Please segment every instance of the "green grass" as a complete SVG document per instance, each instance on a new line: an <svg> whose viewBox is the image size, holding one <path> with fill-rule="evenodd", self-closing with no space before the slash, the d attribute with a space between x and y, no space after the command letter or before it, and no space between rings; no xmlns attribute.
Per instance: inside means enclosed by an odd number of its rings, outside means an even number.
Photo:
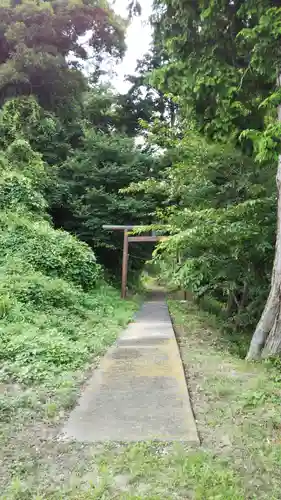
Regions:
<svg viewBox="0 0 281 500"><path fill-rule="evenodd" d="M43 450L43 456L38 460L45 463L43 441L53 439L66 415L77 399L81 384L89 372L99 362L99 358L113 342L118 334L131 318L137 306L136 300L120 301L119 292L105 285L95 291L86 293L72 286L73 301L64 307L47 306L41 307L31 302L24 304L16 301L0 321L0 329L2 340L0 349L1 357L0 384L0 419L1 423L0 438L0 478L1 490L8 488L2 499L33 498L33 489L24 483L27 476L32 483L37 473L38 459L38 452L33 450ZM57 450L56 443L53 450Z"/></svg>
<svg viewBox="0 0 281 500"><path fill-rule="evenodd" d="M83 381L131 318L137 307L136 299L122 301L118 291L110 287L100 280L98 287L86 291L79 285L61 278L46 275L19 259L14 258L0 263L0 272L2 279L0 286L0 422L0 492L5 491L1 498L14 499L37 498L36 478L40 469L45 470L45 452L56 462L59 456L57 443L51 444L71 407L75 404ZM43 445L51 446L51 452Z"/></svg>
<svg viewBox="0 0 281 500"><path fill-rule="evenodd" d="M252 498L276 500L281 498L281 481L280 476L281 454L281 432L280 419L281 385L280 368L269 363L248 363L240 358L233 347L236 341L224 333L222 323L218 324L217 319L209 314L201 311L193 303L182 304L171 301L170 306L179 336L183 361L187 368L195 413L198 421L198 427L204 446L214 453L213 465L222 458L228 460L229 464L225 471L229 470L239 476L243 489L243 499Z"/></svg>
<svg viewBox="0 0 281 500"><path fill-rule="evenodd" d="M13 384L11 406L18 404L18 396L14 396L14 388L20 387L20 397L24 397L24 389L32 386L45 387L66 393L81 369L83 373L88 364L98 359L113 342L119 332L128 322L137 306L135 300L121 302L118 291L104 285L97 290L87 293L70 286L71 301L63 306L58 299L56 308L53 302L35 303L30 302L22 303L17 300L0 322L0 334L1 338L0 355L1 360L0 383L5 384ZM4 400L10 397L5 390L4 396L0 397L0 416L2 405L5 414L8 410L5 406ZM57 280L65 293L69 291L68 285L61 280ZM53 279L54 291L58 290L57 282ZM40 283L45 283L42 277Z"/></svg>
<svg viewBox="0 0 281 500"><path fill-rule="evenodd" d="M236 500L244 499L243 490L238 476L227 468L227 462L222 460L214 463L212 455L206 452L189 451L180 445L173 447L148 443L138 443L132 445L105 449L100 456L88 457L88 463L78 477L73 476L70 487L59 488L55 491L44 494L40 486L36 493L24 481L14 480L10 486L6 498L24 498L36 498L54 500L60 499L107 500L114 498L131 500L136 499L180 499L184 498Z"/></svg>
<svg viewBox="0 0 281 500"><path fill-rule="evenodd" d="M24 211L0 211L0 241L2 251L0 257L0 383L31 385L42 385L52 387L67 387L72 384L73 373L83 370L93 356L97 359L114 340L118 332L128 321L135 307L134 301L121 302L118 291L105 284L101 267L97 263L94 253L89 247L67 232L54 229L47 221Z"/></svg>
<svg viewBox="0 0 281 500"><path fill-rule="evenodd" d="M194 304L171 301L170 308L178 335L182 357L186 370L201 443L199 449L180 444L159 443L111 444L93 444L65 443L55 439L66 412L77 396L77 390L88 365L83 359L78 370L71 363L66 370L61 364L58 372L49 373L44 380L36 381L6 383L0 402L2 420L2 496L3 500L109 500L113 499L128 500L249 500L281 500L281 430L280 421L281 379L279 365L247 363L235 354L228 341L223 340L224 332L215 317L198 309ZM50 314L45 329L60 325L66 333L68 324L80 321L83 341L91 343L91 350L101 352L127 320L134 306L130 303L121 302L114 291L105 290L92 294L87 305L93 300L100 304L101 311L96 307L100 320L95 325L93 309L81 309L83 315L78 317L70 308L67 315L60 309ZM94 340L86 326L93 320Z"/></svg>
<svg viewBox="0 0 281 500"><path fill-rule="evenodd" d="M134 302L121 302L118 292L105 285L92 293L86 293L60 280L48 280L40 276L40 281L33 275L32 285L36 294L36 304L31 300L25 303L17 301L9 310L0 323L0 332L1 338L0 355L2 363L0 371L0 381L14 381L22 383L43 383L51 385L57 385L58 379L67 381L69 374L85 366L93 354L97 357L104 352L105 347L111 344L116 337L117 332L127 323L135 307ZM29 290L24 282L24 293L27 298ZM53 300L48 299L48 294L53 295ZM40 285L44 287L41 295ZM37 298L42 295L42 301Z"/></svg>

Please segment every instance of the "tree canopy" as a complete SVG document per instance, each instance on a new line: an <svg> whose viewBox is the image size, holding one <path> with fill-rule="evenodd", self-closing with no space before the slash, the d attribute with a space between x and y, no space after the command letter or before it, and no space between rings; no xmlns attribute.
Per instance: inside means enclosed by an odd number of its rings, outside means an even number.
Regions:
<svg viewBox="0 0 281 500"><path fill-rule="evenodd" d="M87 83L85 78L81 71L81 62L91 57L93 70L97 69L106 55L120 57L124 51L124 26L121 21L108 6L103 7L98 2L66 1L37 2L27 0L0 6L0 102L4 102L6 98L23 95L35 95L44 108L65 114L67 105L70 111L75 101L80 100L81 90L86 89Z"/></svg>

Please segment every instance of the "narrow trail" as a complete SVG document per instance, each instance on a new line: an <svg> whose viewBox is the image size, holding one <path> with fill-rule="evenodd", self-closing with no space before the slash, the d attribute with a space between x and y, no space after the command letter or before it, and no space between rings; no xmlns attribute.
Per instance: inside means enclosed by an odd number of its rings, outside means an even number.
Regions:
<svg viewBox="0 0 281 500"><path fill-rule="evenodd" d="M135 317L101 361L99 369L95 370L76 407L72 412L62 431L63 438L67 440L76 440L81 442L136 441L158 440L165 441L182 441L199 444L199 440L193 415L181 360L164 293L159 290L153 290L148 294L147 299Z"/></svg>

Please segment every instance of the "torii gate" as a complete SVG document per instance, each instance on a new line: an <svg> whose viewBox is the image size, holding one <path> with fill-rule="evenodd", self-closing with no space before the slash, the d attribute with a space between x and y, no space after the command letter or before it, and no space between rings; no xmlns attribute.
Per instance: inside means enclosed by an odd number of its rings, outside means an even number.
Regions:
<svg viewBox="0 0 281 500"><path fill-rule="evenodd" d="M108 230L112 230L123 231L124 235L123 246L122 273L122 277L121 296L124 300L126 297L127 278L128 270L128 255L129 257L128 251L129 243L140 242L156 242L165 240L168 236L147 236L143 235L139 236L129 236L130 231L136 228L141 228L141 225L102 225L103 229Z"/></svg>

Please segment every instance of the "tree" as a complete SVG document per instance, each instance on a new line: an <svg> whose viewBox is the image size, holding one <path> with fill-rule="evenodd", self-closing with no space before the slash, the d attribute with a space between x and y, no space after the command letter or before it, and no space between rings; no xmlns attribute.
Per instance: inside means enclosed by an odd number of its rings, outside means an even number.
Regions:
<svg viewBox="0 0 281 500"><path fill-rule="evenodd" d="M184 2L180 0L172 1L156 2L154 21L157 27L157 43L165 47L169 56L168 60L154 75L154 84L167 91L168 87L180 105L182 116L195 120L198 129L210 138L217 140L238 140L242 130L252 128L262 130L266 112L264 108L259 108L259 105L274 87L275 83L271 74L255 75L254 80L248 51L239 35L246 26L256 26L263 11L267 9L267 2L257 3L254 8L250 2L245 6L244 2L213 2L211 6L206 2Z"/></svg>
<svg viewBox="0 0 281 500"><path fill-rule="evenodd" d="M161 178L148 180L131 186L131 190L135 192L144 191L162 194L166 202L157 212L158 221L165 225L170 235L169 239L157 247L154 259L160 266L162 279L170 286L191 291L196 299L200 299L207 295L217 306L231 328L247 330L253 327L259 316L266 296L270 279L271 264L274 248L274 235L276 220L274 209L273 178L274 166L270 164L256 165L254 161L233 147L210 143L193 131L186 133L182 140L170 138L169 148L165 154L170 163L162 174Z"/></svg>
<svg viewBox="0 0 281 500"><path fill-rule="evenodd" d="M279 104L281 95L276 85L276 76L280 73L281 62L280 39L281 35L280 24L280 0L238 2L220 1L208 2L173 0L155 1L154 18L158 24L159 41L168 51L169 61L154 73L154 84L160 88L165 89L168 81L176 101L179 105L182 119L194 121L199 131L216 141L232 141L249 154L255 153L259 161L277 159L280 147L280 126L276 122L272 107ZM278 208L278 215L276 253L272 276L271 290L264 312L255 332L248 355L249 360L258 357L263 349L263 355L273 355L281 351L281 318L280 314L281 258L280 216L281 208ZM280 198L280 174L278 169L277 181L278 185L278 198Z"/></svg>
<svg viewBox="0 0 281 500"><path fill-rule="evenodd" d="M73 111L79 103L82 91L86 89L87 82L81 71L80 61L87 59L91 55L93 67L98 67L106 54L117 58L124 53L124 26L109 7L101 7L98 2L74 2L66 0L62 2L53 1L49 2L32 0L24 1L12 2L10 6L0 6L0 105L8 98L24 95L35 95L44 109L53 110L64 116L73 115Z"/></svg>
<svg viewBox="0 0 281 500"><path fill-rule="evenodd" d="M123 125L123 132L130 135L143 132L143 122L149 123L155 119L158 119L173 126L175 119L176 106L171 99L151 83L151 75L156 69L160 68L164 61L163 54L159 53L156 44L150 52L144 55L142 59L138 61L136 69L136 75L127 75L127 81L131 83L131 87L127 93L118 97L117 117L117 124L119 118L119 127Z"/></svg>
<svg viewBox="0 0 281 500"><path fill-rule="evenodd" d="M150 119L153 103L148 96L142 97L140 89L136 87L133 93L125 97L97 83L100 67L104 57L120 57L124 50L124 23L114 15L106 3L91 2L39 2L31 0L1 6L0 41L0 146L8 151L12 143L29 144L34 153L43 159L42 191L48 202L48 210L56 227L64 228L75 234L95 248L100 259L109 268L118 268L122 244L117 235L113 236L101 230L104 223L148 223L152 220L158 201L154 193L133 195L119 191L133 182L157 177L160 164L148 148L137 148L132 138L140 129L139 119ZM149 255L149 249L139 246L134 251L134 257L130 261L133 268L139 270ZM93 70L87 79L81 68L85 59L91 60ZM23 147L18 153L24 153ZM17 175L14 179L16 188Z"/></svg>
<svg viewBox="0 0 281 500"><path fill-rule="evenodd" d="M55 114L44 110L33 97L20 97L6 101L0 112L1 146L9 153L11 144L23 145L29 143L37 154L45 160L43 172L34 170L34 175L40 179L40 189L48 201L48 210L56 226L74 233L93 247L101 261L112 272L118 272L122 254L122 240L119 234L113 234L103 231L102 225L108 223L150 223L160 199L155 193L124 194L119 191L134 181L157 178L162 163L155 157L150 149L136 147L133 140L117 132L114 101L116 96L106 88L96 86L83 97L80 118L75 128L81 133L75 137L71 127L58 119ZM150 247L141 245L134 248L130 264L132 269L139 272L152 251ZM11 160L16 167L17 157L25 156L25 149L18 147L17 154L13 153Z"/></svg>
<svg viewBox="0 0 281 500"><path fill-rule="evenodd" d="M134 137L138 133L142 134L141 120L150 121L155 108L154 107L155 101L152 96L144 93L142 87L138 85L134 86L125 94L118 94L110 86L94 85L85 95L83 102L83 118L88 121L88 126L91 125L100 130L105 132L114 131L124 134L130 137Z"/></svg>
<svg viewBox="0 0 281 500"><path fill-rule="evenodd" d="M141 4L136 0L130 0L128 5L128 9L130 17L134 16L135 15L140 15L141 13Z"/></svg>
<svg viewBox="0 0 281 500"><path fill-rule="evenodd" d="M255 145L261 157L276 157L279 152L276 180L277 184L277 225L276 244L270 291L261 317L253 336L247 357L252 360L260 356L261 352L263 357L277 354L281 352L281 319L280 315L281 305L280 289L281 285L281 162L280 143L281 121L281 103L280 83L281 54L280 47L281 35L280 8L274 7L264 12L255 28L243 30L242 35L246 44L252 48L251 56L251 63L258 74L266 72L273 78L277 75L275 91L270 94L262 104L264 108L269 108L269 119L263 134L254 134ZM272 119L272 106L277 105L278 122ZM271 54L271 67L267 59L267 53Z"/></svg>
<svg viewBox="0 0 281 500"><path fill-rule="evenodd" d="M75 234L92 247L102 263L112 272L119 273L122 254L122 239L119 234L106 232L101 227L105 224L148 224L152 221L158 202L157 194L128 194L120 192L132 182L157 177L160 166L159 161L152 156L151 151L146 151L135 147L133 140L117 133L111 134L91 129L86 131L82 147L74 152L54 173L54 179L53 186L57 185L57 189L50 191L49 201L51 208L51 213L56 227L61 227ZM138 246L132 251L131 266L139 271L151 253L151 249Z"/></svg>
<svg viewBox="0 0 281 500"><path fill-rule="evenodd" d="M39 152L48 164L53 165L65 161L72 148L78 147L81 143L83 135L82 123L71 121L66 122L59 119L53 112L47 111L42 108L34 96L22 96L13 99L7 100L0 111L0 145L2 149L8 148L9 144L19 138L24 139L29 142L33 150Z"/></svg>
<svg viewBox="0 0 281 500"><path fill-rule="evenodd" d="M125 94L118 94L110 84L104 85L92 82L83 99L83 107L82 116L92 125L103 131L117 131L128 136L133 137L144 134L143 126L143 122L150 123L156 118L172 126L175 120L176 107L170 98L150 84L150 77L153 71L161 65L161 58L152 52L145 55L142 60L138 61L135 75L127 75L126 80L132 85Z"/></svg>

